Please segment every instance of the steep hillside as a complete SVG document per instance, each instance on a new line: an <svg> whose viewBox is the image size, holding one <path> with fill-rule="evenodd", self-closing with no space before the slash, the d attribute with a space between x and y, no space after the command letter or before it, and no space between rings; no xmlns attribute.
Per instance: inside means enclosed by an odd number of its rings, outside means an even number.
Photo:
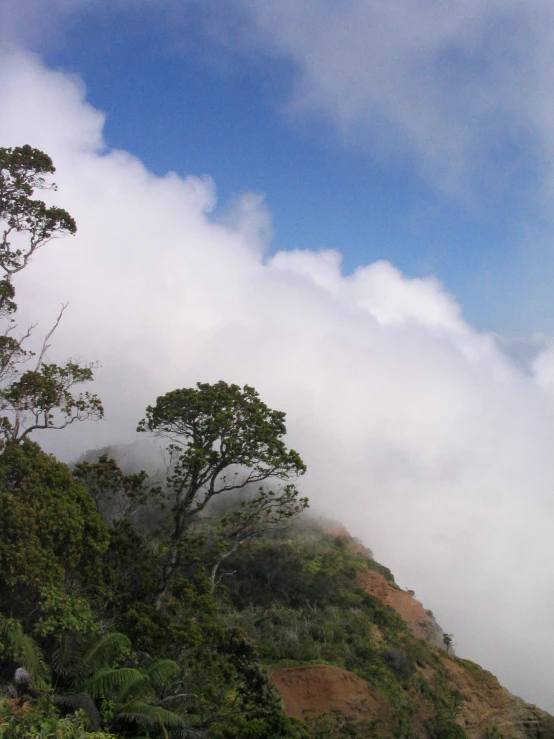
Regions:
<svg viewBox="0 0 554 739"><path fill-rule="evenodd" d="M412 593L401 590L391 577L377 572L370 553L362 547L341 527L333 526L326 529L346 544L350 552L358 557L365 557L369 569L358 569L356 580L365 592L396 612L414 637L427 645L420 653L412 679L404 685L404 699L398 703L370 680L363 679L357 672L326 664L303 664L270 669L270 678L282 696L286 714L307 721L320 736L363 736L386 737L394 736L435 737L466 736L472 739L499 737L506 739L523 739L527 737L554 737L554 717L513 695L500 685L495 676L470 661L461 659L446 651L443 641L443 632L430 611L425 609ZM385 640L376 624L367 624L374 642L384 648ZM401 637L396 649L404 649ZM401 651L396 655L400 665Z"/></svg>
<svg viewBox="0 0 554 739"><path fill-rule="evenodd" d="M143 496L143 474L125 475L105 456L94 466L84 463L73 472L29 443L0 454L0 556L0 734L1 738L126 739L301 739L378 738L419 739L554 738L554 718L503 689L491 673L453 654L432 614L412 594L397 587L392 573L340 526L300 514L247 530L252 536L236 539L250 519L255 500L237 497L223 511L211 510L180 541L178 574L167 584L160 579L167 550L158 542L155 524L163 514L162 505L145 506L141 516L115 521L112 508L99 506L103 521L82 479L97 496L93 481L123 496ZM274 505L273 497L260 497L262 504Z"/></svg>
<svg viewBox="0 0 554 739"><path fill-rule="evenodd" d="M289 716L306 721L313 737L425 737L443 739L451 737L522 739L526 737L554 737L554 718L507 692L491 673L445 649L441 627L412 593L398 588L390 571L375 561L370 553L339 526L317 523L297 527L294 533L270 537L251 545L235 556L226 589L228 623L247 632L257 648Z"/></svg>
<svg viewBox="0 0 554 739"><path fill-rule="evenodd" d="M421 603L410 593L401 589L382 575L372 570L358 573L358 582L367 593L377 598L383 603L394 609L408 625L414 635L425 640L431 645L438 648L443 648L443 631L436 621L431 611L425 609Z"/></svg>
<svg viewBox="0 0 554 739"><path fill-rule="evenodd" d="M458 736L451 727L445 731L439 728L429 733L429 713L424 701L412 696L412 710L408 726L402 726L400 715L380 691L354 673L331 665L303 665L274 669L270 671L271 680L282 696L286 713L292 717L309 719L315 727L326 728L329 735L339 735L347 729L351 733L344 735L386 737L395 736L439 737ZM446 658L441 661L439 670L447 670L450 681L461 694L456 723L471 739L502 736L506 739L524 739L530 737L554 738L554 719L546 713L514 696L502 687L493 675L473 665ZM429 668L425 677L432 680L441 673Z"/></svg>

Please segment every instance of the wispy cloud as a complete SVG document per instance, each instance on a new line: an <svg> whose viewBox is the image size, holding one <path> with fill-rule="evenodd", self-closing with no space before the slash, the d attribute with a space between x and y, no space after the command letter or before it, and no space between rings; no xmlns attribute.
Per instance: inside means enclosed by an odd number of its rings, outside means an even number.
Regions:
<svg viewBox="0 0 554 739"><path fill-rule="evenodd" d="M398 157L408 159L431 184L463 198L470 193L484 195L487 189L509 187L514 178L526 179L530 168L539 176L547 173L551 185L554 148L553 79L551 48L554 14L551 3L535 0L524 4L508 0L460 0L440 4L431 0L388 2L357 0L297 3L292 0L241 0L247 23L234 25L225 40L228 44L249 42L261 50L294 62L297 78L290 102L291 109L322 116L333 124L345 141L365 149L374 157Z"/></svg>
<svg viewBox="0 0 554 739"><path fill-rule="evenodd" d="M102 361L96 389L106 402L108 422L43 438L45 444L69 459L88 447L130 439L147 403L163 392L202 381L224 380L255 385L267 404L287 412L291 443L300 451L310 468L303 487L315 506L342 520L432 608L449 631L455 632L460 652L494 670L512 689L553 710L550 688L554 666L552 594L554 456L552 450L554 423L548 394L504 355L493 338L476 331L462 319L457 302L434 278L410 280L386 261L368 265L345 277L337 252L296 251L265 257L269 212L254 195L247 198L222 220L213 216L217 201L214 183L206 178L155 177L135 158L122 151L107 151L102 138L103 116L85 102L83 86L73 78L45 69L37 59L21 53L0 58L0 140L4 146L29 142L49 152L58 167L56 200L76 217L79 228L77 239L57 241L39 253L18 282L22 324L39 318L43 327L49 326L62 300L71 303L58 333L54 357L77 353Z"/></svg>
<svg viewBox="0 0 554 739"><path fill-rule="evenodd" d="M554 7L545 0L532 0L523 4L514 0L456 0L447 4L424 0L389 3L378 0L304 0L239 0L208 4L192 0L24 0L5 0L0 11L0 39L40 50L55 42L74 21L98 13L128 13L130 26L144 13L165 32L167 46L174 51L200 31L207 58L218 43L237 58L244 57L252 69L253 53L287 61L291 83L281 110L289 115L307 115L328 121L344 144L361 149L374 158L392 160L409 166L439 191L477 205L483 198L490 203L510 192L521 198L547 195L549 208L554 180L554 71L551 62Z"/></svg>

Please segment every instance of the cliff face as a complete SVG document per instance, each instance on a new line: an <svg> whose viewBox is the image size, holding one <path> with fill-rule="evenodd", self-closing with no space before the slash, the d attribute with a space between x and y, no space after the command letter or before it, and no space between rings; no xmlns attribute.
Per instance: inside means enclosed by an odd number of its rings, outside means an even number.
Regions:
<svg viewBox="0 0 554 739"><path fill-rule="evenodd" d="M515 696L501 686L495 676L473 663L446 652L443 643L443 632L432 615L411 593L402 590L381 572L370 570L357 572L357 580L366 593L395 611L421 646L417 661L416 673L406 681L403 695L390 695L379 686L342 667L326 664L302 664L270 669L270 678L282 696L286 714L307 720L320 736L389 737L452 737L521 739L530 738L554 739L554 717ZM332 526L326 530L347 541L349 548L358 555L363 549L342 527ZM394 659L395 647L385 643L377 625L368 623L368 631L374 644L383 646ZM399 641L396 658L401 661L401 651L406 643Z"/></svg>

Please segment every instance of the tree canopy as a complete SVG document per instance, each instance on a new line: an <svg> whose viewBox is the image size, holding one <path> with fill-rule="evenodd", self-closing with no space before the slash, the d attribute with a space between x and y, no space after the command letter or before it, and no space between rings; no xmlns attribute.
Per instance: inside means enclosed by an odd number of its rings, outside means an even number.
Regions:
<svg viewBox="0 0 554 739"><path fill-rule="evenodd" d="M47 154L28 145L22 147L10 148L0 148L0 220L5 223L0 244L0 266L5 272L4 280L10 280L11 276L25 267L33 253L54 237L65 234L74 234L77 229L75 221L68 212L61 208L53 206L47 206L43 201L32 198L35 189L55 189L55 185L47 183L45 176L56 172L52 160ZM18 239L19 234L25 236L24 242ZM17 240L12 244L14 236Z"/></svg>
<svg viewBox="0 0 554 739"><path fill-rule="evenodd" d="M46 361L49 342L58 325L66 305L62 308L52 330L47 333L37 356L25 347L34 327L19 335L13 317L17 307L12 276L25 268L36 251L54 238L77 233L76 223L66 210L55 206L47 206L42 200L33 198L35 190L56 190L55 184L47 182L47 177L55 172L51 157L39 150L27 145L14 148L0 148L0 269L3 273L0 277L0 340L0 438L4 444L20 442L36 429L59 429L81 420L102 418L103 410L100 399L90 392L76 393L75 388L93 379L94 364L70 360L60 365ZM32 359L35 365L30 368L28 364Z"/></svg>
<svg viewBox="0 0 554 739"><path fill-rule="evenodd" d="M306 467L296 450L287 448L284 439L286 429L284 412L272 410L263 402L254 388L246 385L242 389L237 385L220 381L214 384L198 383L196 388L178 389L157 398L156 405L147 407L145 418L138 424L138 431L149 431L155 436L169 441L170 464L167 479L167 493L171 502L173 518L173 529L165 568L164 587L179 565L179 542L191 521L200 514L214 497L270 480L283 482L304 474ZM292 512L297 502L297 492L289 486L286 495L280 496L279 501ZM259 514L266 516L266 507Z"/></svg>
<svg viewBox="0 0 554 739"><path fill-rule="evenodd" d="M170 441L169 449L172 459L172 471L169 482L184 516L189 518L201 512L213 496L273 478L284 480L304 474L306 467L296 450L288 450L283 439L286 433L285 412L272 410L262 401L255 389L247 385L241 387L221 381L214 384L198 383L196 388L178 389L157 398L155 406L148 406L145 418L138 424L138 431L150 431L153 435Z"/></svg>
<svg viewBox="0 0 554 739"><path fill-rule="evenodd" d="M85 487L74 479L66 465L44 452L35 443L27 441L22 444L8 446L0 456L0 609L23 617L32 610L34 623L42 616L45 604L49 603L47 610L58 610L63 604L56 600L68 579L90 582L96 577L103 553L108 545L108 532Z"/></svg>

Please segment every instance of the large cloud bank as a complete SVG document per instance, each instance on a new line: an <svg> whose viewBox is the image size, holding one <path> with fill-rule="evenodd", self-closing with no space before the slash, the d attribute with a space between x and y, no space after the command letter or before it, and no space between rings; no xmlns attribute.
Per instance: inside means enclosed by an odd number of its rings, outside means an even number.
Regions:
<svg viewBox="0 0 554 739"><path fill-rule="evenodd" d="M287 412L291 443L299 450L310 468L302 486L314 506L342 520L434 611L444 628L455 633L459 653L483 663L514 691L554 711L550 687L554 679L554 595L552 565L554 550L554 421L548 395L554 362L547 352L537 364L537 381L518 370L491 339L465 324L456 301L433 278L409 280L387 262L372 263L345 277L337 252L295 251L267 257L270 217L260 198L250 194L222 219L217 217L215 185L207 178L155 177L127 152L105 150L102 137L103 116L86 103L82 86L75 79L45 69L36 58L17 54L0 57L0 144L30 143L50 153L56 163L59 192L52 196L75 216L80 230L75 240L58 240L40 252L18 282L21 325L39 318L41 331L51 326L61 300L69 303L51 358L78 354L101 361L96 388L106 403L107 421L45 437L42 442L68 460L88 447L130 439L146 405L168 390L202 381L224 380L254 385L268 404Z"/></svg>

